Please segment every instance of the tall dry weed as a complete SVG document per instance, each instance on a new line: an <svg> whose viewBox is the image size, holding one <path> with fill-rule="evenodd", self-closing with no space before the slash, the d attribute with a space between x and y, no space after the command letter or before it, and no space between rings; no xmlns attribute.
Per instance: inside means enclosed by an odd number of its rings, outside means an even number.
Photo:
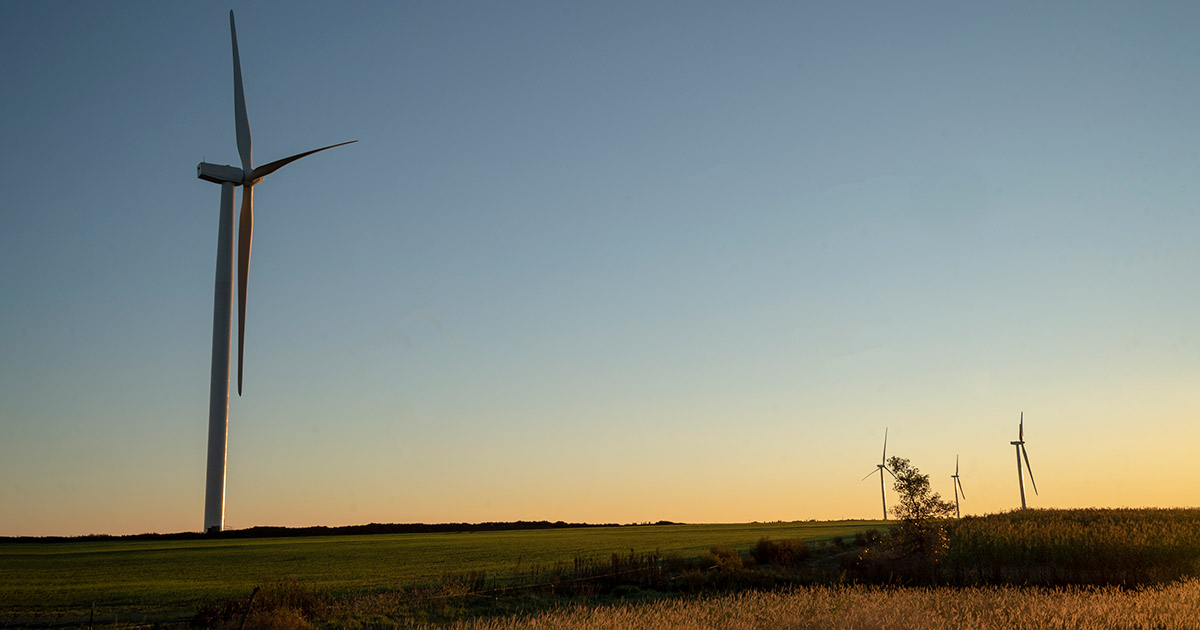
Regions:
<svg viewBox="0 0 1200 630"><path fill-rule="evenodd" d="M1171 629L1200 630L1200 580L1187 581L1133 591L1110 587L1086 587L1057 589L1009 587L933 588L890 588L855 586L813 587L773 593L755 592L696 599L682 599L649 604L573 608L529 617L463 622L447 626L459 630L502 630L568 628L583 630L682 629L694 630L823 629L842 630L934 630L971 628L981 630L1043 629L1082 630L1100 629L1129 630Z"/></svg>

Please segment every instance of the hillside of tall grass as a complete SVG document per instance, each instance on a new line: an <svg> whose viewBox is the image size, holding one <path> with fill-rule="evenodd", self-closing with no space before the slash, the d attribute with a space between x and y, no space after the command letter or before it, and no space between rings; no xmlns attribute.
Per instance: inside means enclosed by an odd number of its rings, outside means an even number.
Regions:
<svg viewBox="0 0 1200 630"><path fill-rule="evenodd" d="M1200 509L1103 509L1031 510L964 518L951 525L949 545L940 574L943 579L954 583L1029 584L1150 585L1200 575Z"/></svg>

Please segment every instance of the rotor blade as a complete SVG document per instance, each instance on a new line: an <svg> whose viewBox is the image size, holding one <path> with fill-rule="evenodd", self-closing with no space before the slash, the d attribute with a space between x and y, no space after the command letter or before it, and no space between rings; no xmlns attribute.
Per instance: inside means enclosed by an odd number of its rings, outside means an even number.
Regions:
<svg viewBox="0 0 1200 630"><path fill-rule="evenodd" d="M954 479L958 489L962 495L962 496L965 501L965 489L964 491L961 484L961 480L957 477Z"/></svg>
<svg viewBox="0 0 1200 630"><path fill-rule="evenodd" d="M886 452L887 438L888 430L885 426L885 439L883 447L883 454L881 462L882 463L886 464Z"/></svg>
<svg viewBox="0 0 1200 630"><path fill-rule="evenodd" d="M1019 431L1019 441L1023 441L1023 412L1022 410L1020 418Z"/></svg>
<svg viewBox="0 0 1200 630"><path fill-rule="evenodd" d="M1032 482L1035 495L1039 493L1037 491L1036 482L1033 476L1031 467L1029 463L1027 451L1022 443L1020 448L1024 457L1026 465L1026 468L1029 474L1031 482Z"/></svg>
<svg viewBox="0 0 1200 630"><path fill-rule="evenodd" d="M860 480L860 482L872 476L878 472L879 472L878 468L876 471L873 471L866 476ZM879 474L883 475L882 474L881 471Z"/></svg>
<svg viewBox="0 0 1200 630"><path fill-rule="evenodd" d="M959 473L959 457L960 456L956 455L956 462L955 476L956 478Z"/></svg>
<svg viewBox="0 0 1200 630"><path fill-rule="evenodd" d="M244 174L249 174L252 170L252 142L246 107L234 19L233 11L230 10L230 20L234 73L234 97L236 136L239 153Z"/></svg>
<svg viewBox="0 0 1200 630"><path fill-rule="evenodd" d="M253 222L252 203L252 186L247 185L243 187L242 204L238 234L239 264L239 299L238 306L239 310L238 331L238 395L242 394L242 383L247 290L248 286L248 272L251 250Z"/></svg>
<svg viewBox="0 0 1200 630"><path fill-rule="evenodd" d="M251 175L252 181L257 180L270 174L290 163L299 159L315 153L340 146L357 142L356 140L327 146L298 154L275 161L259 167L253 170Z"/></svg>
<svg viewBox="0 0 1200 630"><path fill-rule="evenodd" d="M892 478L898 478L891 470L885 467L884 467L881 469L886 471L894 477Z"/></svg>

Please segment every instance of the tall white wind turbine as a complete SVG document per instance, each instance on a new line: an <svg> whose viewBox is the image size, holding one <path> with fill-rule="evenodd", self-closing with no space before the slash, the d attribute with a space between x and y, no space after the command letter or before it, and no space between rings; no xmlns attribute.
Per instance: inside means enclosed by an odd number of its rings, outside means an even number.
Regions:
<svg viewBox="0 0 1200 630"><path fill-rule="evenodd" d="M955 474L951 476L955 491L956 518L961 518L959 507L959 496L961 490L962 499L965 499L965 490L962 489L959 473L959 459L956 454L956 463Z"/></svg>
<svg viewBox="0 0 1200 630"><path fill-rule="evenodd" d="M885 428L885 438L883 446L883 455L880 464L877 465L877 471L870 473L862 479L864 481L871 476L878 473L880 477L881 492L881 496L883 511L883 520L887 520L886 495L885 491L884 476L885 471L890 474L895 478L895 474L886 466L886 455L887 433L887 428Z"/></svg>
<svg viewBox="0 0 1200 630"><path fill-rule="evenodd" d="M234 88L236 139L242 168L201 162L197 168L197 177L221 185L220 220L215 282L209 428L204 526L206 532L222 531L224 524L225 478L228 419L232 284L234 186L243 187L238 240L239 329L238 334L238 392L241 396L246 302L253 223L252 187L267 176L294 161L314 153L356 141L345 142L293 155L255 168L252 163L252 144L244 93L233 12L230 11Z"/></svg>
<svg viewBox="0 0 1200 630"><path fill-rule="evenodd" d="M1027 508L1024 481L1024 475L1022 471L1022 456L1025 461L1025 466L1027 470L1036 496L1037 492L1036 485L1029 462L1023 436L1023 412L1021 412L1019 428L1019 440L1010 442L1010 444L1015 446L1016 452L1017 466L1022 510Z"/></svg>

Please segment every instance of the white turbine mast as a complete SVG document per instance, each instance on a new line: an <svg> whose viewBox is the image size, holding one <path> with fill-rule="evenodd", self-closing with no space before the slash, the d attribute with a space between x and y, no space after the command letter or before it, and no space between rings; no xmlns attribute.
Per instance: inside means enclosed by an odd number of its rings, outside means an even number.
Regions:
<svg viewBox="0 0 1200 630"><path fill-rule="evenodd" d="M210 533L220 531L224 528L224 516L229 388L229 363L231 327L234 187L239 185L243 188L238 239L238 392L241 396L246 303L253 223L252 187L267 176L294 161L314 153L356 141L344 142L301 153L254 168L252 161L252 144L244 93L233 11L230 15L234 85L236 140L242 168L201 162L196 169L198 178L221 185L220 220L215 282L208 449L204 530Z"/></svg>
<svg viewBox="0 0 1200 630"><path fill-rule="evenodd" d="M1022 510L1027 508L1024 480L1024 475L1022 469L1022 457L1025 462L1025 467L1028 471L1035 495L1038 494L1036 485L1029 462L1023 435L1023 412L1021 412L1019 427L1019 440L1010 442L1010 444L1015 446L1016 451L1017 469Z"/></svg>
<svg viewBox="0 0 1200 630"><path fill-rule="evenodd" d="M883 520L887 520L887 516L886 497L883 472L886 472L896 478L895 474L886 466L886 455L887 433L887 429L885 426L885 439L883 445L883 455L880 464L877 465L877 470L870 473L861 480L864 481L871 476L878 473L880 478L882 507L883 507Z"/></svg>
<svg viewBox="0 0 1200 630"><path fill-rule="evenodd" d="M964 501L965 499L965 490L962 489L959 473L959 456L956 454L956 466L954 475L951 476L955 492L956 519L961 517L959 505L960 492Z"/></svg>

